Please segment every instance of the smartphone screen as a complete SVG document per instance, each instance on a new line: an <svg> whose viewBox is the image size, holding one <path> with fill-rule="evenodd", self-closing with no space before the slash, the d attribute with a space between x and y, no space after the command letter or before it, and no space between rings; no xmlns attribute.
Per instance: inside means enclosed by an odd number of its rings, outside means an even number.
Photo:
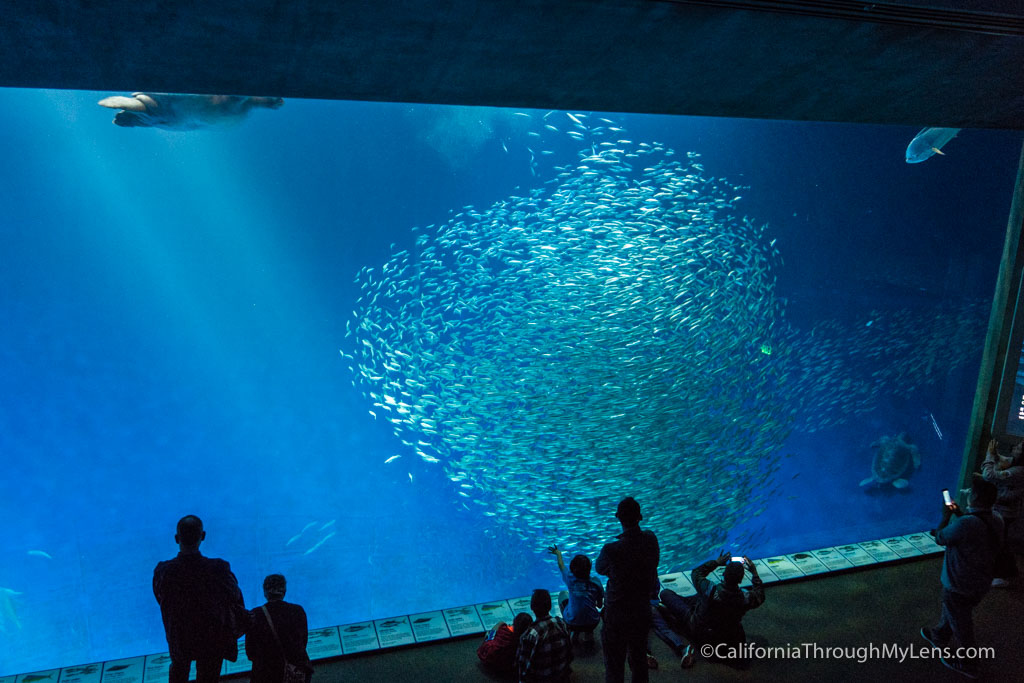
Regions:
<svg viewBox="0 0 1024 683"><path fill-rule="evenodd" d="M730 558L732 562L737 562L744 563L744 559L745 558L741 557L734 556Z"/></svg>
<svg viewBox="0 0 1024 683"><path fill-rule="evenodd" d="M952 504L952 501L948 489L943 489L942 492L944 504L948 506Z"/></svg>

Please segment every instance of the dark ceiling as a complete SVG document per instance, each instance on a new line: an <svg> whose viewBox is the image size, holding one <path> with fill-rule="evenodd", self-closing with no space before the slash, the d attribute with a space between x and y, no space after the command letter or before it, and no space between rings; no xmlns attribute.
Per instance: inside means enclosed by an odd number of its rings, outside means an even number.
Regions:
<svg viewBox="0 0 1024 683"><path fill-rule="evenodd" d="M642 0L337 0L158 1L16 0L6 4L0 22L0 84L7 86L82 89L121 93L136 91L213 93L485 105L966 127L1024 128L1024 2L916 2L893 3Z"/></svg>

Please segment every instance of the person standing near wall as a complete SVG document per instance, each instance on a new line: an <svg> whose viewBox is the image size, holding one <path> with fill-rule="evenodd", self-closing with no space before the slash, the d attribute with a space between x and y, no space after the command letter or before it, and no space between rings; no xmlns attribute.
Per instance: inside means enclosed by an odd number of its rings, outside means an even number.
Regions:
<svg viewBox="0 0 1024 683"><path fill-rule="evenodd" d="M218 681L223 660L236 661L238 653L238 638L244 634L247 617L242 596L235 575L231 572L229 563L221 559L207 558L200 553L199 546L206 536L202 521L194 515L186 515L177 524L175 539L179 546L179 553L175 558L157 563L153 578L153 591L160 608L171 659L168 683L188 683L192 660L196 662L197 683L212 683Z"/></svg>
<svg viewBox="0 0 1024 683"><path fill-rule="evenodd" d="M996 558L1002 538L1002 520L992 513L992 506L996 499L996 486L974 474L968 498L969 509L965 515L955 503L944 506L941 523L934 533L936 543L946 547L941 577L942 590L940 623L933 627L923 626L919 632L935 648L946 648L953 642L965 649L976 647L973 624L973 611L990 588ZM977 658L969 658L970 652L948 652L939 657L945 666L970 678L978 678L979 664Z"/></svg>
<svg viewBox="0 0 1024 683"><path fill-rule="evenodd" d="M308 683L313 673L313 667L306 649L308 641L308 626L306 613L300 605L284 601L287 586L285 577L280 574L270 574L263 581L263 590L267 601L265 605L251 610L249 627L246 639L246 653L253 665L250 683L283 683L286 662L302 670Z"/></svg>
<svg viewBox="0 0 1024 683"><path fill-rule="evenodd" d="M597 573L608 577L601 637L604 655L606 683L623 683L625 664L628 657L631 671L631 680L635 683L646 683L649 679L647 659L647 638L651 623L650 603L657 596L659 587L657 568L660 557L660 549L656 535L648 530L642 530L638 524L643 518L639 503L630 496L618 503L616 517L624 530L615 540L603 546L595 566Z"/></svg>
<svg viewBox="0 0 1024 683"><path fill-rule="evenodd" d="M1014 445L1009 456L1000 456L997 452L998 443L994 439L989 443L981 471L984 479L996 485L997 489L997 499L992 511L1003 519L1004 525L1002 544L996 564L992 587L1003 588L1011 586L1019 580L1019 572L1016 565L1016 554L1020 552L1024 546L1024 482L1024 441Z"/></svg>

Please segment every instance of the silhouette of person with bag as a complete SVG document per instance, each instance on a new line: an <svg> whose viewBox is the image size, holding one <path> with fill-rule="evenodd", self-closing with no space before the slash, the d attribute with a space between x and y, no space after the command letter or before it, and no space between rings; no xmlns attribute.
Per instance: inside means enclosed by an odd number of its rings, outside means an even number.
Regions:
<svg viewBox="0 0 1024 683"><path fill-rule="evenodd" d="M246 644L246 654L253 664L251 683L309 683L313 672L313 667L306 651L308 636L308 627L306 613L300 605L285 602L286 580L282 574L271 574L264 579L263 588L267 603L250 611L250 621Z"/></svg>

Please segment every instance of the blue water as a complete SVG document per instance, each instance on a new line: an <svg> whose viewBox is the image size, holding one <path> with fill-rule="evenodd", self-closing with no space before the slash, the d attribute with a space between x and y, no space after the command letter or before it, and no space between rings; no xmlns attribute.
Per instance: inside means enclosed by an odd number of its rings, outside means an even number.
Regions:
<svg viewBox="0 0 1024 683"><path fill-rule="evenodd" d="M574 539L534 536L480 505L466 505L442 464L423 462L404 446L354 380L339 350L350 348L345 326L359 305L358 271L385 263L394 250L415 248L413 227L441 223L468 204L479 207L544 186L556 165L576 161L576 140L530 138L524 119L507 110L289 100L279 111L258 111L237 127L186 132L115 128L97 93L2 90L0 124L6 136L0 189L0 455L0 517L8 522L0 543L0 675L160 651L166 647L150 584L153 565L175 554L174 524L184 513L202 516L208 533L203 552L230 560L249 606L260 603L263 576L280 571L289 578L289 599L306 606L312 628L526 594L536 585L558 585L554 561L542 550L553 541L572 548ZM691 506L725 498L747 520L721 532L755 557L921 530L933 526L939 489L956 485L1021 141L1016 133L966 130L925 163L908 166L902 157L917 128L608 114L631 142L657 141L681 154L698 151L707 174L745 187L735 210L767 228L781 255L775 295L784 300L786 328L823 375L807 386L829 389L800 411L778 445L771 495L762 511L730 498L730 477L714 478ZM922 465L905 491L862 491L877 439L906 431L921 451ZM628 490L594 493L609 498L634 494L642 503L674 482L639 481ZM665 539L677 532L648 507L646 522ZM853 408L842 380L874 388ZM617 533L613 517L590 521L596 535ZM812 329L829 320L828 346L818 346ZM906 321L891 341L892 320ZM882 348L883 359L857 351Z"/></svg>

